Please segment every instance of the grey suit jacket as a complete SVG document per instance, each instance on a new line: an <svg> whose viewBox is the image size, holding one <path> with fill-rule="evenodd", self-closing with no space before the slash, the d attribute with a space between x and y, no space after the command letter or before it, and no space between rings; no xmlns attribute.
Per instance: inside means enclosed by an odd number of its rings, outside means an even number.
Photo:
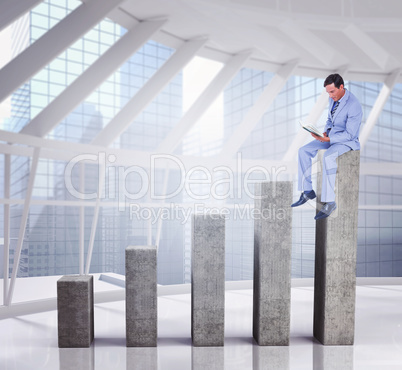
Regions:
<svg viewBox="0 0 402 370"><path fill-rule="evenodd" d="M345 94L340 103L332 119L331 115L331 111L335 101L331 98L329 98L329 105L328 116L325 128L325 132L330 128L329 136L331 145L333 144L340 143L347 145L353 150L360 150L360 145L359 138L358 138L363 114L361 105L357 99L352 93L345 89Z"/></svg>

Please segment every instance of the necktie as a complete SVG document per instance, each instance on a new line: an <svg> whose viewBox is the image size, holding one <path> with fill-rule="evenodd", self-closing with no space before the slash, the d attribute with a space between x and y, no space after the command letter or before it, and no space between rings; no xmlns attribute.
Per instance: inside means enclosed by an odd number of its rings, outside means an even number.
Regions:
<svg viewBox="0 0 402 370"><path fill-rule="evenodd" d="M339 100L336 102L335 103L332 108L331 115L332 119L336 111L339 104Z"/></svg>

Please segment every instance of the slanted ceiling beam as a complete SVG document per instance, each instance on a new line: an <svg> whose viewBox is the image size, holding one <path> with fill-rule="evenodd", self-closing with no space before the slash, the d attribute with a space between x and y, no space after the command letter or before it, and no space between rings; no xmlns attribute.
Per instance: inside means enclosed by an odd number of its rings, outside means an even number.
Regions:
<svg viewBox="0 0 402 370"><path fill-rule="evenodd" d="M73 11L6 65L0 71L0 103L4 100L14 91L22 85L43 68L89 30L106 17L109 12L125 0L88 0Z"/></svg>
<svg viewBox="0 0 402 370"><path fill-rule="evenodd" d="M14 262L10 284L6 304L8 306L11 304L13 296L17 275L19 271L21 253L24 240L27 223L29 212L32 196L37 169L40 156L40 148L35 148L33 154L30 174L24 204L17 243L14 255Z"/></svg>
<svg viewBox="0 0 402 370"><path fill-rule="evenodd" d="M359 27L354 24L351 24L343 29L343 33L354 43L356 47L363 51L367 58L374 62L375 64L383 70L385 69L391 56L383 47L369 36L366 32L362 31Z"/></svg>
<svg viewBox="0 0 402 370"><path fill-rule="evenodd" d="M337 63L343 64L347 61L342 55L338 55L335 49L327 42L316 35L302 24L298 22L292 20L288 20L279 24L279 29L315 58L323 63L324 66L330 66L336 56L337 60Z"/></svg>
<svg viewBox="0 0 402 370"><path fill-rule="evenodd" d="M134 120L158 95L168 84L185 66L205 44L208 39L196 39L185 42L162 66L130 100L121 110L104 128L96 137L92 143L95 145L109 146L115 140L127 129Z"/></svg>
<svg viewBox="0 0 402 370"><path fill-rule="evenodd" d="M46 136L51 130L55 127L105 80L145 43L166 23L166 19L157 21L145 21L140 23L135 26L123 36L103 54L80 76L73 82L29 123L21 131L21 133L42 137Z"/></svg>
<svg viewBox="0 0 402 370"><path fill-rule="evenodd" d="M398 69L391 73L385 81L383 86L372 108L364 126L363 127L360 134L360 138L361 148L363 149L367 142L371 133L377 122L384 107L386 102L391 94L394 87L401 73L402 69Z"/></svg>
<svg viewBox="0 0 402 370"><path fill-rule="evenodd" d="M0 31L7 27L13 22L33 8L44 0L2 0L0 3Z"/></svg>
<svg viewBox="0 0 402 370"><path fill-rule="evenodd" d="M267 110L285 85L287 81L291 76L297 65L297 61L292 61L281 67L271 80L257 100L253 107L249 110L243 120L229 139L225 144L222 150L222 155L228 158L233 157L250 134L257 124L263 115Z"/></svg>
<svg viewBox="0 0 402 370"><path fill-rule="evenodd" d="M221 93L227 85L235 76L244 65L251 55L248 51L247 53L240 53L232 57L229 61L206 88L195 102L179 121L160 145L157 150L162 153L171 153L180 143L183 138L197 122Z"/></svg>

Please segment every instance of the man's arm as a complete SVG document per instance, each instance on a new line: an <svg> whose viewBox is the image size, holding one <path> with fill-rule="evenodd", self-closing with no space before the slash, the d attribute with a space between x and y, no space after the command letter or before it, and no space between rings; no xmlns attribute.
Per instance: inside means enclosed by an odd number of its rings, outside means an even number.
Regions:
<svg viewBox="0 0 402 370"><path fill-rule="evenodd" d="M344 131L338 131L331 135L331 144L342 143L353 140L357 137L361 122L363 113L362 112L362 108L358 102L354 102L349 108L346 122Z"/></svg>

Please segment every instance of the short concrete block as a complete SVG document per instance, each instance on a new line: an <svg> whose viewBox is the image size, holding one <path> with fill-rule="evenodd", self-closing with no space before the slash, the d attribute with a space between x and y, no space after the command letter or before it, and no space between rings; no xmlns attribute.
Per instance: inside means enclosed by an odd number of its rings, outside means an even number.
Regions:
<svg viewBox="0 0 402 370"><path fill-rule="evenodd" d="M314 337L324 345L352 345L354 341L355 315L356 269L359 181L360 151L350 151L338 157L338 166L336 178L336 187L335 191L336 197L337 209L330 217L316 221L315 272L314 313ZM321 199L321 172L317 179L317 199ZM322 152L318 154L322 161ZM317 212L320 206L317 201Z"/></svg>
<svg viewBox="0 0 402 370"><path fill-rule="evenodd" d="M125 266L126 270L126 343L127 347L155 347L157 344L157 251L155 246L128 246L126 250Z"/></svg>
<svg viewBox="0 0 402 370"><path fill-rule="evenodd" d="M192 293L191 297L192 311L192 338L194 346L224 346L224 319L225 287L225 219L223 215L209 214L207 215L193 215L192 226Z"/></svg>
<svg viewBox="0 0 402 370"><path fill-rule="evenodd" d="M93 288L93 276L83 275L69 275L61 277L57 282L57 296L58 318L58 342L59 348L75 348L90 347L94 337L94 311Z"/></svg>
<svg viewBox="0 0 402 370"><path fill-rule="evenodd" d="M255 203L254 236L254 285L253 308L253 335L258 344L264 346L289 346L290 328L291 266L292 232L292 214L290 206L292 202L292 184L289 180L285 182L265 182L256 184L255 189L256 198Z"/></svg>

